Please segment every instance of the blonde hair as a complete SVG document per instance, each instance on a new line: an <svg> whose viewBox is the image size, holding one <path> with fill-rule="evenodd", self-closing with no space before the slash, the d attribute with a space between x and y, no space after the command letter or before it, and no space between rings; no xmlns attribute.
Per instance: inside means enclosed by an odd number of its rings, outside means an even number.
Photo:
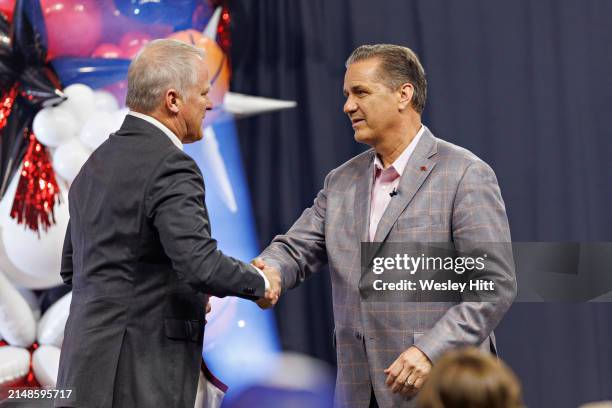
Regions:
<svg viewBox="0 0 612 408"><path fill-rule="evenodd" d="M448 352L435 364L418 397L418 408L518 408L523 407L520 383L510 369L502 361L473 347Z"/></svg>

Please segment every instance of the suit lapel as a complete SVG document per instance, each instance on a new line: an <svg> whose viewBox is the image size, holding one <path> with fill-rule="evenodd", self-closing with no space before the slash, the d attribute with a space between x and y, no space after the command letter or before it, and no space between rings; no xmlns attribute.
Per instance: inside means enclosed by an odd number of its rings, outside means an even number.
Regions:
<svg viewBox="0 0 612 408"><path fill-rule="evenodd" d="M400 179L399 185L397 189L397 195L392 198L383 215L378 225L374 240L376 242L381 242L385 241L392 227L395 223L400 215L410 203L421 186L435 166L436 162L430 159L436 152L436 145L435 138L426 128L415 150L408 161Z"/></svg>
<svg viewBox="0 0 612 408"><path fill-rule="evenodd" d="M354 201L355 231L361 241L369 241L368 233L369 231L369 213L373 178L374 164L374 151L370 150L363 158L363 165L358 168L356 172L356 187Z"/></svg>

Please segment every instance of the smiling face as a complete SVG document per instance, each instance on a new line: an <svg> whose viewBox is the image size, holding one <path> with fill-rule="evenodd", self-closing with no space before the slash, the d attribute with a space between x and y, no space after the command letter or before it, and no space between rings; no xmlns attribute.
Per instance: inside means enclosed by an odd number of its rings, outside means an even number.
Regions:
<svg viewBox="0 0 612 408"><path fill-rule="evenodd" d="M343 88L346 99L343 110L349 117L355 132L354 136L356 141L375 147L391 129L395 128L400 118L401 91L395 91L386 86L379 70L379 59L371 58L352 63L348 65L345 75Z"/></svg>
<svg viewBox="0 0 612 408"><path fill-rule="evenodd" d="M212 109L212 103L209 97L210 85L206 65L203 60L198 65L198 79L195 85L188 89L185 96L181 98L183 101L179 114L184 122L185 133L181 139L183 143L191 143L202 139L203 135L202 126L202 122L205 116L207 110Z"/></svg>

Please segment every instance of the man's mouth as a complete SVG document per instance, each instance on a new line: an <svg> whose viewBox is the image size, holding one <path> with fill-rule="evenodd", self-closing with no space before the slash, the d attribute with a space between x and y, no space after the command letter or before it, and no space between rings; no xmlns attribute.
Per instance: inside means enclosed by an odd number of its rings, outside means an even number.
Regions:
<svg viewBox="0 0 612 408"><path fill-rule="evenodd" d="M365 123L365 120L361 118L353 118L355 119L351 119L352 125L354 127L355 127L362 123Z"/></svg>

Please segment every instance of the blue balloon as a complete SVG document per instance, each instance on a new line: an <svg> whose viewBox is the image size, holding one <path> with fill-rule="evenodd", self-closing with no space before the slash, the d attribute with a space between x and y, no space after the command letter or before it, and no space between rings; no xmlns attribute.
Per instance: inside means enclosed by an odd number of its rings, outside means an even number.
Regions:
<svg viewBox="0 0 612 408"><path fill-rule="evenodd" d="M51 60L51 64L61 82L64 87L76 83L82 83L87 85L94 89L103 87L124 79L127 77L128 68L131 61L127 59L93 58L84 58L62 57Z"/></svg>
<svg viewBox="0 0 612 408"><path fill-rule="evenodd" d="M179 29L190 28L192 25L192 16L198 1L194 0L158 0L154 2L149 0L115 0L114 2L117 8L123 15L148 24L161 23L173 26L175 30Z"/></svg>

